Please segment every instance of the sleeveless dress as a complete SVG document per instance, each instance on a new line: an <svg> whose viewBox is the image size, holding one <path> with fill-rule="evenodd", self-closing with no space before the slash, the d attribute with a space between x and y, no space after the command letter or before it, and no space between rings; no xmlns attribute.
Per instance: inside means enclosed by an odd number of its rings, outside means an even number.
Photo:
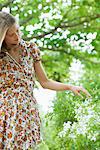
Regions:
<svg viewBox="0 0 100 150"><path fill-rule="evenodd" d="M33 92L35 81L34 77L34 73L35 73L33 65L34 61L35 60L40 58L40 51L34 47L35 43L29 43L24 41L25 47L23 48L23 52L20 59L20 64L22 68L21 68L8 56L6 56L2 59L0 59L0 150L26 150L33 149L33 147L39 143L40 143L40 130L41 120L39 114L38 104L34 96Z"/></svg>

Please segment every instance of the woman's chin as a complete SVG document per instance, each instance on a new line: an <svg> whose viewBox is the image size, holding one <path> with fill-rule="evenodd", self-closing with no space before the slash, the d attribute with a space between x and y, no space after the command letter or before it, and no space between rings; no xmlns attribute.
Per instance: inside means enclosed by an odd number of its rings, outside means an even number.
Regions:
<svg viewBox="0 0 100 150"><path fill-rule="evenodd" d="M12 43L13 46L15 46L19 45L19 41Z"/></svg>
<svg viewBox="0 0 100 150"><path fill-rule="evenodd" d="M19 45L19 43L13 43L12 46L12 48L17 48Z"/></svg>

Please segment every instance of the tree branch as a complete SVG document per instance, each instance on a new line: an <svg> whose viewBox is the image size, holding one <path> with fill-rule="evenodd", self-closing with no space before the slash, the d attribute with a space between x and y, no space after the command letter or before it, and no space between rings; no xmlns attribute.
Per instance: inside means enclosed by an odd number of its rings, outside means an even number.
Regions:
<svg viewBox="0 0 100 150"><path fill-rule="evenodd" d="M21 26L25 24L33 18L33 15L29 17L25 20L21 21L20 22L19 24L21 25Z"/></svg>
<svg viewBox="0 0 100 150"><path fill-rule="evenodd" d="M73 52L67 52L66 50L62 49L49 49L47 50L51 51L55 52L53 51L58 52L65 53L65 54L75 57L76 59L80 59L82 61L86 61L94 64L97 65L97 64L100 65L100 62L93 61L87 58L85 57L87 56L83 57L81 56L83 55L78 55L75 51L75 55ZM44 50L45 50L45 48L41 48ZM92 59L93 59L93 58L92 57Z"/></svg>
<svg viewBox="0 0 100 150"><path fill-rule="evenodd" d="M95 16L89 16L82 21L78 23L74 23L73 25L73 23L66 25L60 25L60 23L52 30L43 34L36 36L31 37L29 38L25 38L25 40L29 40L33 38L38 38L39 39L44 37L49 34L53 34L58 28L70 28L78 26L86 22L88 22L94 20L98 18L100 18L100 14L96 14ZM79 20L83 19L83 17L80 17ZM74 19L73 18L73 20L74 20Z"/></svg>
<svg viewBox="0 0 100 150"><path fill-rule="evenodd" d="M20 26L21 25L25 24L33 18L33 15L30 16L30 17L25 20L20 22ZM63 16L59 23L59 25L60 25L65 16L68 15L69 11L70 12L72 8L72 6ZM31 5L32 5L32 4L31 3Z"/></svg>
<svg viewBox="0 0 100 150"><path fill-rule="evenodd" d="M78 23L74 24L64 25L60 26L60 28L65 28L74 27L82 24L86 22L88 22L94 20L98 18L100 18L100 15L98 14L95 16L91 16L90 18L88 17L82 21ZM81 17L80 20L82 19Z"/></svg>
<svg viewBox="0 0 100 150"><path fill-rule="evenodd" d="M10 6L9 5L11 2L12 4L14 0L9 0L9 1L3 4L0 4L0 10L4 7Z"/></svg>

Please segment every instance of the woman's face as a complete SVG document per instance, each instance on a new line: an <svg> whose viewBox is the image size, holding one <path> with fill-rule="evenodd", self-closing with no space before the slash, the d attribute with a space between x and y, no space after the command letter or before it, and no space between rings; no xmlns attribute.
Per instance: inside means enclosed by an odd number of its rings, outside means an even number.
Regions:
<svg viewBox="0 0 100 150"><path fill-rule="evenodd" d="M20 38L19 28L17 24L14 24L14 25L10 27L7 31L4 41L8 47L13 47L11 46L18 45L19 44Z"/></svg>

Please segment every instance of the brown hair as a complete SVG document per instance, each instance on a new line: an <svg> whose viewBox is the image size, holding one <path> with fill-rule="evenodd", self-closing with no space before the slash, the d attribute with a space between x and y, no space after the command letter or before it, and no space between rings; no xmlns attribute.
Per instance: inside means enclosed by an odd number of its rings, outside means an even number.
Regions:
<svg viewBox="0 0 100 150"><path fill-rule="evenodd" d="M8 13L0 11L0 53L4 53L5 49L4 44L4 42L3 42L7 31L10 27L16 23L16 20L14 16Z"/></svg>

